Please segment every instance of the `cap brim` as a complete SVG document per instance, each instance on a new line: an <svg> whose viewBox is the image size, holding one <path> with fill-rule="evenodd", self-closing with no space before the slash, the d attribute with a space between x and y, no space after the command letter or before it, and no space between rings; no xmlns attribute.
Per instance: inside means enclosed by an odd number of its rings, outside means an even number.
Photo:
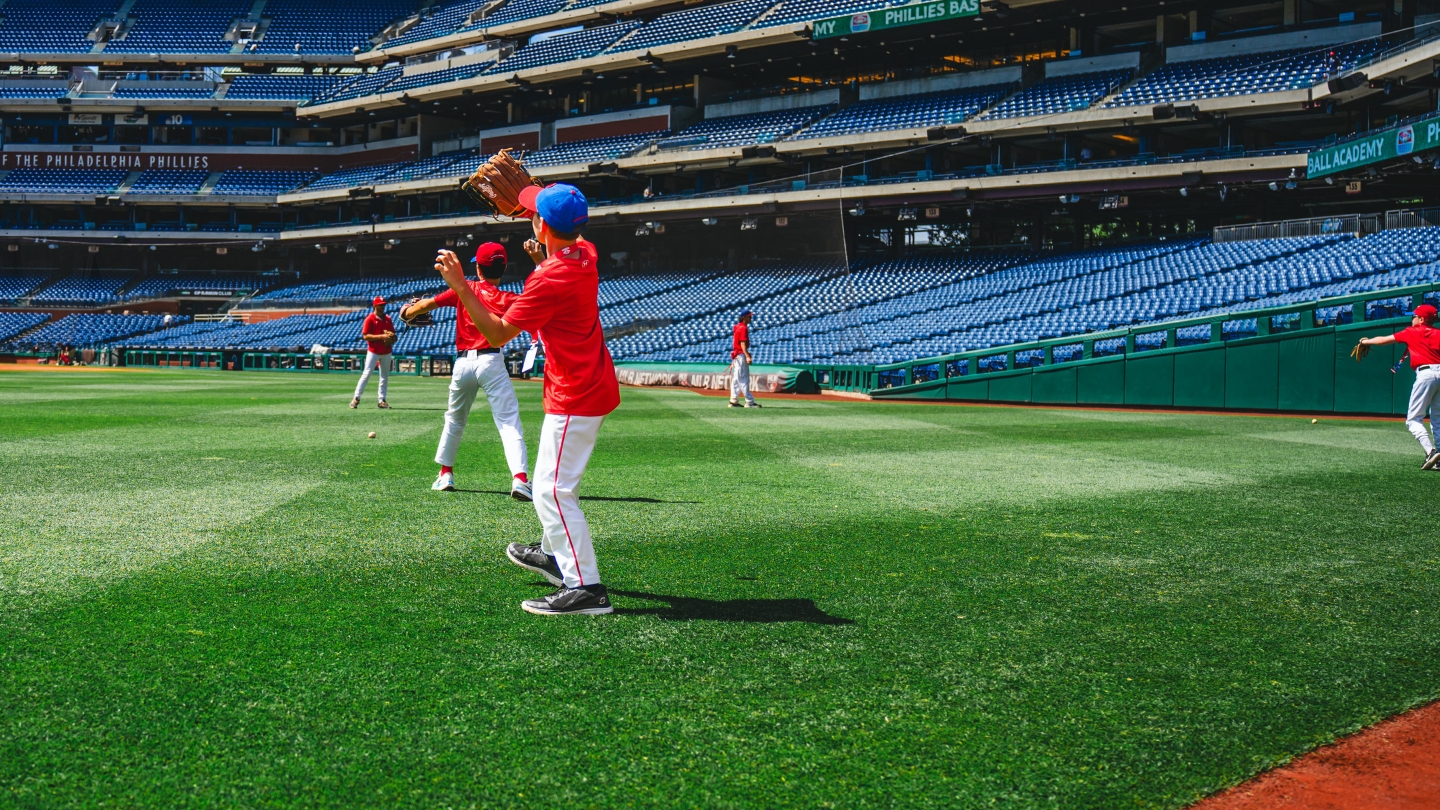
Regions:
<svg viewBox="0 0 1440 810"><path fill-rule="evenodd" d="M519 203L526 209L527 213L533 215L536 211L536 200L542 188L539 186L531 185L521 190L518 196Z"/></svg>

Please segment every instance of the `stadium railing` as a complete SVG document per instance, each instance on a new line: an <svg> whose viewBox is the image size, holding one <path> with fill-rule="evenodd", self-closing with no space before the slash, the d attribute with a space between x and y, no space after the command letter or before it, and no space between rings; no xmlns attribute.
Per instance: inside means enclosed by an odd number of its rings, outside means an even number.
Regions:
<svg viewBox="0 0 1440 810"><path fill-rule="evenodd" d="M1349 348L1361 335L1383 334L1408 322L1405 313L1421 303L1440 301L1440 283L1429 283L1281 306L1147 324L1127 328L872 366L795 364L811 370L822 390L859 391L880 399L903 399L1349 413L1404 414L1414 373L1404 363L1390 371L1403 355L1403 346L1382 347L1360 364L1348 357Z"/></svg>

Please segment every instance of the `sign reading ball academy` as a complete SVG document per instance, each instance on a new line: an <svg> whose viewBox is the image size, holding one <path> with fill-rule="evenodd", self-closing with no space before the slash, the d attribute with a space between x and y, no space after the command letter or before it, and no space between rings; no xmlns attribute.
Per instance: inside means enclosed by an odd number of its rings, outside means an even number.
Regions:
<svg viewBox="0 0 1440 810"><path fill-rule="evenodd" d="M822 39L959 18L977 16L980 12L980 0L937 0L933 2L922 2L817 20L812 23L812 39Z"/></svg>
<svg viewBox="0 0 1440 810"><path fill-rule="evenodd" d="M1345 143L1311 152L1307 158L1307 177L1312 179L1440 147L1440 116L1433 116L1406 125L1378 131Z"/></svg>

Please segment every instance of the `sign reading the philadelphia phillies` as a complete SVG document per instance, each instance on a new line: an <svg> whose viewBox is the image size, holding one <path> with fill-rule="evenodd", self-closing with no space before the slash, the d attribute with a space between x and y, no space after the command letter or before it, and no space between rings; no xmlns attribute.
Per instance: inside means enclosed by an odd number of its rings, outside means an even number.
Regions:
<svg viewBox="0 0 1440 810"><path fill-rule="evenodd" d="M817 20L812 23L812 38L822 39L959 18L977 16L980 12L980 0L939 0L935 2L925 2Z"/></svg>
<svg viewBox="0 0 1440 810"><path fill-rule="evenodd" d="M1413 123L1376 132L1346 143L1311 152L1307 160L1307 177L1312 179L1338 173L1355 168L1440 147L1440 114Z"/></svg>

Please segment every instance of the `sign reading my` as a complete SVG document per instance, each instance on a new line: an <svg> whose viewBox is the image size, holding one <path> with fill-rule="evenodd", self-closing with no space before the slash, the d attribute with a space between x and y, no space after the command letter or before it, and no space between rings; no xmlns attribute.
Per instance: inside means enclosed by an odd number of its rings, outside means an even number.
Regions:
<svg viewBox="0 0 1440 810"><path fill-rule="evenodd" d="M938 0L934 2L925 2L817 20L812 23L812 38L817 39L829 38L956 18L976 16L980 13L979 0Z"/></svg>
<svg viewBox="0 0 1440 810"><path fill-rule="evenodd" d="M1440 146L1440 116L1434 116L1403 126L1383 130L1352 141L1309 153L1307 160L1307 177L1313 179L1435 148Z"/></svg>

